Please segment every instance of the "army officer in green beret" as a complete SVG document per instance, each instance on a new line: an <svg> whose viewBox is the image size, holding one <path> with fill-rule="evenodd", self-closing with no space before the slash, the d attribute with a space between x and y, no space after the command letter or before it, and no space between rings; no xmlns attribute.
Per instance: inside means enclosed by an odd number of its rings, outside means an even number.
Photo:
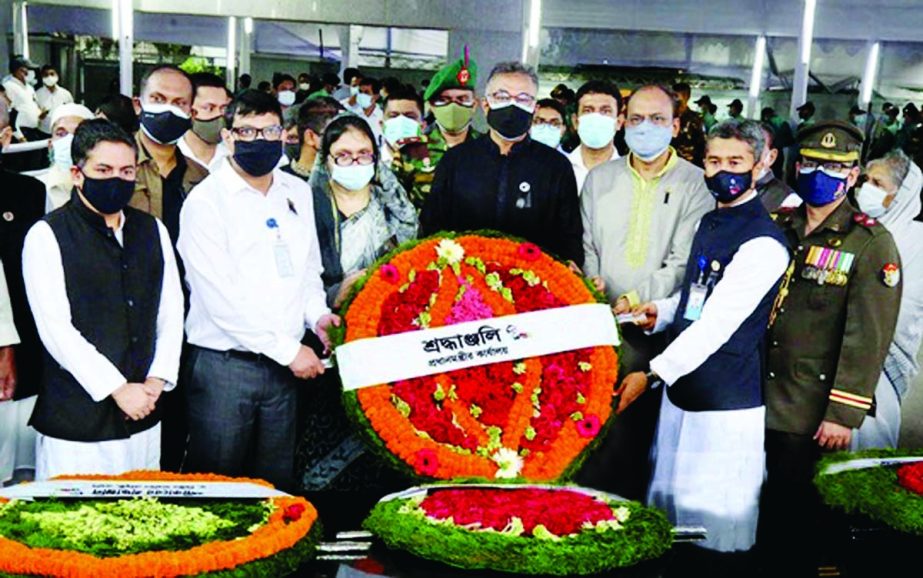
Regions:
<svg viewBox="0 0 923 578"><path fill-rule="evenodd" d="M874 219L856 210L846 197L860 175L859 158L863 136L857 128L844 122L830 121L807 126L797 134L801 154L797 162L797 193L805 203L799 208L780 213L776 217L793 250L793 266L777 300L774 323L768 333L765 395L767 410L767 483L764 494L762 545L773 563L787 565L785 570L817 575L817 552L822 529L817 521L821 506L812 482L821 452L848 449L852 432L874 408L873 394L895 329L902 289L900 256L890 233Z"/></svg>

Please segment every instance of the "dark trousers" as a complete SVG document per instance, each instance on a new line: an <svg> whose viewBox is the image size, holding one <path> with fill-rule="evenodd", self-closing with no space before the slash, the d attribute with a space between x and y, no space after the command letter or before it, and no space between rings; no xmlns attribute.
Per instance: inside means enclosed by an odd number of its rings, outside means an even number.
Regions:
<svg viewBox="0 0 923 578"><path fill-rule="evenodd" d="M620 415L615 416L605 436L600 440L599 445L587 459L575 479L579 484L619 495L626 498L644 502L652 471L650 456L658 419L662 394L658 391L646 391ZM624 343L621 351L619 383L630 372L649 370L649 361L665 349L665 341L662 335L647 336L636 328L626 326L623 330Z"/></svg>
<svg viewBox="0 0 923 578"><path fill-rule="evenodd" d="M770 575L784 575L788 578L807 576L817 576L817 570L824 544L820 540L823 525L821 521L824 514L819 495L813 483L815 467L821 455L821 450L811 435L787 433L769 429L765 438L767 477L763 492L758 533L758 546L764 567L770 571Z"/></svg>
<svg viewBox="0 0 923 578"><path fill-rule="evenodd" d="M293 474L296 439L297 393L303 382L294 377L290 370L265 357L246 358L228 353L191 346L189 378L186 393L188 408L189 444L183 471L261 478L270 482L280 489L290 491L295 487Z"/></svg>

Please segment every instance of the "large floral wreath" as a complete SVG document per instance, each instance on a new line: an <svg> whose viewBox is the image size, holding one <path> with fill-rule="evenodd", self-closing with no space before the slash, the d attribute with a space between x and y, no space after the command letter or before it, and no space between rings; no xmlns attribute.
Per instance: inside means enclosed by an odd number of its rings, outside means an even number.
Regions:
<svg viewBox="0 0 923 578"><path fill-rule="evenodd" d="M344 405L373 448L407 474L424 479L470 478L541 481L562 479L574 472L611 416L618 361L614 347L601 346L518 360L501 362L344 392ZM383 259L358 286L353 299L344 306L345 334L338 339L346 342L572 305L605 302L585 281L531 243L491 236L441 234L403 247ZM580 332L579 327L561 327L562 331Z"/></svg>
<svg viewBox="0 0 923 578"><path fill-rule="evenodd" d="M433 486L382 499L365 522L366 527L381 537L388 546L405 549L419 556L467 569L499 569L515 573L567 575L591 574L659 557L669 549L672 540L671 527L664 514L635 502L621 501L597 492L568 487L444 487Z"/></svg>
<svg viewBox="0 0 923 578"><path fill-rule="evenodd" d="M814 482L826 504L851 514L861 514L902 532L923 536L923 456L919 457L921 461L897 466L887 465L829 473L829 468L850 460L870 458L897 458L918 456L919 452L891 450L867 450L860 452L849 453L843 452L834 454L821 461Z"/></svg>
<svg viewBox="0 0 923 578"><path fill-rule="evenodd" d="M164 500L153 498L109 500L39 500L32 502L0 499L0 576L32 575L76 578L106 576L125 578L148 576L279 576L296 571L299 565L313 555L320 529L315 508L302 497L287 496L260 500ZM138 471L116 476L65 476L60 479L111 481L224 481L247 482L272 487L264 481L209 475Z"/></svg>

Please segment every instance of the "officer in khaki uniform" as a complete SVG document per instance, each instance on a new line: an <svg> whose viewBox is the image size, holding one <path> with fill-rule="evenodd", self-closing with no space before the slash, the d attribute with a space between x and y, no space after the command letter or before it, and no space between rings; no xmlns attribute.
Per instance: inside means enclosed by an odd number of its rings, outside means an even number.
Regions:
<svg viewBox="0 0 923 578"><path fill-rule="evenodd" d="M837 120L809 126L799 132L798 195L805 201L801 207L779 213L774 217L790 243L795 260L778 298L774 323L769 331L765 392L767 411L767 476L762 514L764 546L776 563L801 565L797 568L816 576L817 567L811 553L816 551L820 529L814 525L820 506L812 481L816 463L824 450L848 449L852 428L857 428L867 414L874 411L873 393L896 325L901 296L900 257L890 233L872 218L854 209L845 195L859 176L859 157L864 135L855 127ZM777 556L781 551L791 552L791 556Z"/></svg>

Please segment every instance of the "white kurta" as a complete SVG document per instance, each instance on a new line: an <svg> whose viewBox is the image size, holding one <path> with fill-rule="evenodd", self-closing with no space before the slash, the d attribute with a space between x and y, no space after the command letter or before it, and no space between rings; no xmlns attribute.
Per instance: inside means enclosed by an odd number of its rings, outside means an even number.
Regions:
<svg viewBox="0 0 923 578"><path fill-rule="evenodd" d="M33 396L26 399L15 401L0 401L0 486L12 479L16 470L35 469L35 455L34 450L35 430L27 425L36 398ZM2 263L0 261L0 347L15 345L20 341L14 322L12 309Z"/></svg>
<svg viewBox="0 0 923 578"><path fill-rule="evenodd" d="M665 510L672 521L679 525L703 525L707 530L707 539L698 545L708 549L726 552L749 550L755 542L760 490L764 478L765 458L764 447L765 407L718 411L686 412L671 403L664 391L655 445L652 450L655 464L647 502ZM687 328L661 355L652 360L651 367L669 386L701 365L723 345L752 313L786 270L789 262L788 250L774 239L763 237L746 242L740 247L703 308L700 319ZM679 300L679 294L658 302L657 332L673 322Z"/></svg>
<svg viewBox="0 0 923 578"><path fill-rule="evenodd" d="M23 272L27 293L42 343L54 359L73 376L96 402L104 400L127 381L116 366L83 337L72 321L60 249L53 232L46 222L40 221L27 234L23 254ZM125 439L97 442L74 442L38 434L36 442L36 479L45 479L58 475L72 473L116 474L135 469L159 469L160 429L159 425ZM155 353L147 377L156 377L166 381L165 392L174 389L177 379L183 334L183 299L175 257L168 233L162 223L157 223L164 263L160 305L157 316ZM124 215L115 236L119 243L123 242Z"/></svg>

